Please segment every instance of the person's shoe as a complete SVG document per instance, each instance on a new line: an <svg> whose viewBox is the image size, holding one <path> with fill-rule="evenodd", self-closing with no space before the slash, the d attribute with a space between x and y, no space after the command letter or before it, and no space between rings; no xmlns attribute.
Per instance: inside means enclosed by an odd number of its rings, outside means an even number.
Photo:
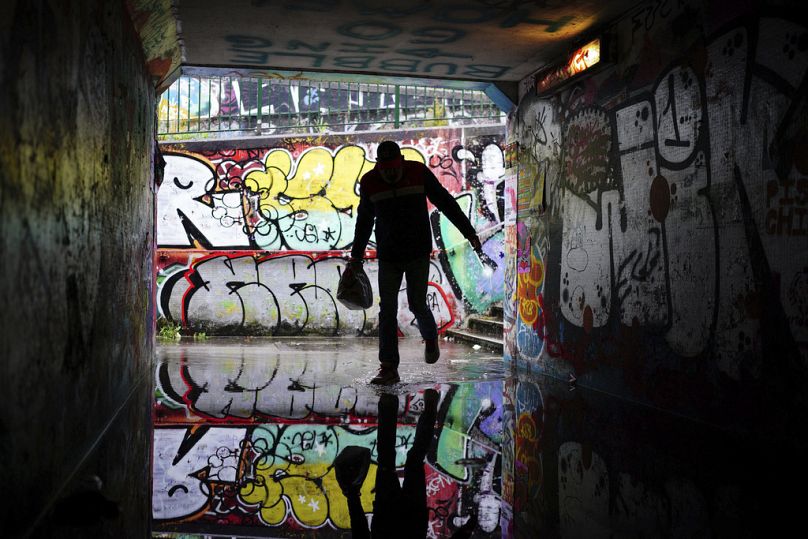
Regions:
<svg viewBox="0 0 808 539"><path fill-rule="evenodd" d="M347 496L359 492L367 474L371 460L371 453L368 448L357 446L346 446L334 460L334 468L337 481L343 493Z"/></svg>
<svg viewBox="0 0 808 539"><path fill-rule="evenodd" d="M380 385L391 385L399 382L400 378L396 367L391 365L386 365L382 364L377 374L370 382L371 384Z"/></svg>
<svg viewBox="0 0 808 539"><path fill-rule="evenodd" d="M439 342L437 338L433 339L425 339L425 362L429 364L433 364L440 358Z"/></svg>

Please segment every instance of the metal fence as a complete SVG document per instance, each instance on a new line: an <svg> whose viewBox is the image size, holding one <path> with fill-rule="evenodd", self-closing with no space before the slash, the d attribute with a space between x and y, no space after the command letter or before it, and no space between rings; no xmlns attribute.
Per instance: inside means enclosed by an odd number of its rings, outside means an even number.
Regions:
<svg viewBox="0 0 808 539"><path fill-rule="evenodd" d="M164 140L229 137L239 134L265 134L332 133L388 129L505 123L505 116L483 91L407 85L285 80L235 77L192 77L182 76L162 95L159 102L159 139Z"/></svg>

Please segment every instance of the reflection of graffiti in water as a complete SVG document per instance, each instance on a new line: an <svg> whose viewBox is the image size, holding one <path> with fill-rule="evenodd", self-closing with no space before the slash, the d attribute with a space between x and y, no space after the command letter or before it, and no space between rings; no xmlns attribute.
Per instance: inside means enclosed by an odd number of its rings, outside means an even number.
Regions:
<svg viewBox="0 0 808 539"><path fill-rule="evenodd" d="M316 380L328 380L339 374L344 368L338 355L329 355L304 363L287 361L280 355L271 355L258 361L235 357L225 362L217 363L188 362L175 358L166 359L159 364L156 376L161 397L161 406L156 411L159 420L171 423L185 420L185 415L175 410L185 409L208 422L241 422L252 423L263 421L308 420L328 423L337 422L347 416L360 421L375 417L378 404L378 395L366 392L352 386L324 385ZM413 398L401 412L417 412L419 400Z"/></svg>
<svg viewBox="0 0 808 539"><path fill-rule="evenodd" d="M502 393L503 387L502 382L494 384L462 384L453 388L448 406L444 403L438 417L443 426L432 458L438 470L461 482L457 504L457 514L452 521L455 526L459 527L475 514L478 520L478 524L483 531L491 532L499 526L499 508L501 500Z"/></svg>
<svg viewBox="0 0 808 539"><path fill-rule="evenodd" d="M162 363L158 371L160 399L156 407L153 476L153 519L176 527L181 522L228 524L239 526L350 529L348 507L334 476L333 461L342 448L352 444L370 448L372 457L371 467L360 494L364 512L371 514L376 470L376 440L375 413L378 408L378 395L359 396L353 388L346 387L316 392L289 381L291 372L280 372L286 386L264 384L256 372L247 373L243 361L231 371L220 371L221 365L183 366L179 374L172 371L181 366L177 363ZM476 514L480 531L490 534L498 529L500 492L499 490L501 406L502 381L483 383L474 388L467 384L443 386L439 417L441 432L425 463L430 537L446 536ZM406 399L399 413L396 448L396 467L403 472L404 461L414 439L415 422L423 404L420 393ZM180 423L197 423L186 414L208 413L231 424L176 425ZM255 423L257 418L271 416L283 423ZM330 412L332 424L310 422L322 414L327 423ZM186 408L182 403L183 395L195 405ZM344 406L335 408L333 402L343 401ZM262 389L242 387L262 385Z"/></svg>
<svg viewBox="0 0 808 539"><path fill-rule="evenodd" d="M264 425L254 430L244 450L249 456L239 497L245 505L257 510L262 523L269 526L281 525L290 517L305 528L317 528L327 523L338 529L351 528L346 499L341 493L332 464L341 449L348 445L375 446L375 428L356 432L345 427L314 425ZM370 513L372 505L372 491L377 467L373 464L361 491L363 509ZM413 435L411 426L398 437L397 467L404 466L403 450L405 452Z"/></svg>

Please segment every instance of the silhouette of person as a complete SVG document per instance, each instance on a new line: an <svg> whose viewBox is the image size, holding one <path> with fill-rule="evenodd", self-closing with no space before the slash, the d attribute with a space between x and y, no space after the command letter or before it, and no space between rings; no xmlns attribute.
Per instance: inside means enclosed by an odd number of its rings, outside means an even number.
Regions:
<svg viewBox="0 0 808 539"><path fill-rule="evenodd" d="M337 479L348 501L352 532L355 539L379 538L390 539L414 539L427 537L428 515L424 463L434 432L439 394L433 389L427 389L424 394L424 408L417 423L415 436L411 447L407 453L404 469L404 480L400 484L396 468L396 430L399 399L396 394L382 394L378 404L377 453L377 468L372 522L369 530L361 504L359 493L366 474L371 452L365 448L348 447L334 460Z"/></svg>
<svg viewBox="0 0 808 539"><path fill-rule="evenodd" d="M454 198L441 184L429 168L420 162L405 160L398 145L392 141L385 141L378 145L376 166L360 179L360 197L350 264L361 265L366 247L375 224L377 255L379 262L378 282L380 299L379 326L379 371L370 383L385 385L397 383L400 379L398 372L399 359L397 326L398 298L402 277L406 275L408 303L425 343L425 361L431 364L439 359L438 333L434 317L426 302L426 296L432 248L432 234L427 205L427 199L453 223L478 253L482 253L481 243L471 223Z"/></svg>

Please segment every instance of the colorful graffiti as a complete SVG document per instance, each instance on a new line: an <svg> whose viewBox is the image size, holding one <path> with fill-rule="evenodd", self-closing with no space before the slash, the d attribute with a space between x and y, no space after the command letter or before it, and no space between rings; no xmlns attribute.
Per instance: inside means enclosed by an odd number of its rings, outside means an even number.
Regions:
<svg viewBox="0 0 808 539"><path fill-rule="evenodd" d="M326 146L285 139L276 148L203 150L193 153L179 147L165 146L166 166L157 204L158 278L160 315L190 328L202 328L211 333L295 334L305 332L372 331L376 324L375 308L358 313L345 310L333 297L344 261L339 259L352 244L360 177L374 166L371 156L377 143L352 142ZM482 312L502 300L504 187L501 135L481 135L464 138L461 131L451 130L431 137L402 139L404 157L428 164L467 212L483 239L484 261L477 257L450 223L434 210L432 218L439 255L431 274L429 302L443 329L460 322L467 312ZM405 311L406 302L402 301L400 319L403 334L411 333L412 317ZM368 271L375 273L371 238Z"/></svg>
<svg viewBox="0 0 808 539"><path fill-rule="evenodd" d="M503 249L505 256L505 263L503 279L503 319L504 361L509 362L516 361L517 354L515 325L517 313L517 260L518 256L517 241L517 196L518 176L517 143L511 142L505 148L504 195L504 228Z"/></svg>
<svg viewBox="0 0 808 539"><path fill-rule="evenodd" d="M516 266L517 254L517 231L515 225L507 224L504 229L504 248L506 255L506 264L504 274L503 309L503 317L504 359L508 362L516 361L517 351L515 337L515 327L517 312L517 290L516 286L517 276Z"/></svg>
<svg viewBox="0 0 808 539"><path fill-rule="evenodd" d="M334 253L294 254L290 253L254 254L226 252L192 253L181 251L161 251L158 269L159 308L162 316L182 323L185 328L214 333L235 334L297 335L307 333L332 334L371 334L377 329L378 300L369 309L358 311L348 309L336 299L337 285L348 259ZM436 262L432 262L426 299L440 331L452 326L463 311L452 293L442 269ZM419 334L406 298L406 284L399 293L399 327L403 335ZM374 259L365 264L365 269L374 284L378 265ZM374 285L374 295L379 292Z"/></svg>
<svg viewBox="0 0 808 539"><path fill-rule="evenodd" d="M153 517L165 521L200 517L205 513L224 515L240 512L238 506L249 507L251 516L239 524L277 526L291 518L303 528L317 528L327 524L340 529L350 528L347 505L336 481L332 463L342 447L353 444L372 448L375 435L373 428L356 433L347 427L318 425L272 425L249 428L207 427L203 426L192 429L160 428L155 430L155 481L153 500ZM371 509L371 481L362 490L363 506L368 513ZM400 447L405 448L412 435L413 427L403 428L399 438ZM375 464L368 474L372 481L375 476Z"/></svg>
<svg viewBox="0 0 808 539"><path fill-rule="evenodd" d="M344 359L293 361L293 356L271 358L238 356L214 362L200 361L191 351L162 358L157 368L152 501L155 527L174 531L186 526L222 526L331 531L351 529L347 502L337 483L333 463L342 448L351 445L370 448L372 462L361 491L362 509L371 516L376 468L376 429L379 395L366 387L329 385ZM499 521L502 426L502 380L479 383L439 384L438 429L424 465L429 513L428 537L447 537L474 516L477 528L487 537L498 531ZM425 404L420 390L400 400L396 433L396 467L402 474L406 457L415 437L415 424Z"/></svg>
<svg viewBox="0 0 808 539"><path fill-rule="evenodd" d="M804 257L781 256L788 251L806 252L801 219L808 198L802 195L805 171L798 157L802 130L794 124L793 112L803 108L808 51L794 47L792 36L805 36L804 26L775 16L733 24L718 32L701 48L681 58L671 57L669 66L653 73L630 62L646 60L658 36L634 44L625 62L610 72L588 79L549 99L528 96L521 104L511 129L520 143L520 221L518 231L518 315L514 321L519 359L526 362L544 361L540 353L550 339L554 348L545 357L570 360L579 372L586 370L586 356L605 354L606 363L626 364L626 349L636 350L633 329L664 339L652 352L676 362L684 358L709 358L721 374L740 381L745 372L760 376L760 351L774 340L793 366L808 352L808 328L802 322L802 302L787 288L807 266ZM538 178L546 181L544 200L539 204L535 187ZM597 352L587 349L598 329L604 332ZM678 26L661 30L685 37L689 30ZM541 264L544 290L538 285Z"/></svg>
<svg viewBox="0 0 808 539"><path fill-rule="evenodd" d="M192 153L176 153L181 147L164 146L166 157L165 180L158 193L158 245L162 248L184 248L196 246L225 249L249 247L266 250L338 250L350 247L355 223L359 179L375 165L369 158L376 144L343 143L335 147L310 145L287 139L279 147L251 150L221 150ZM502 176L503 160L500 135L480 136L463 146L459 132L451 131L447 136L402 140L404 158L428 164L444 186L458 197L472 196L468 210L475 224L482 230L495 226L503 220Z"/></svg>
<svg viewBox="0 0 808 539"><path fill-rule="evenodd" d="M364 391L354 385L323 384L322 380L334 380L346 368L337 354L319 353L305 361L288 361L281 352L262 353L259 359L237 347L222 353L227 360L215 362L191 361L193 350L161 358L157 371L157 386L160 397L155 413L159 423L192 422L188 417L197 418L200 422L219 423L277 421L314 421L325 424L340 423L346 416L357 422L372 420L376 413L379 395ZM400 416L406 416L410 408L418 410L420 397L415 396L400 408Z"/></svg>
<svg viewBox="0 0 808 539"><path fill-rule="evenodd" d="M484 220L477 219L477 230L483 244L483 257L476 255L456 228L441 214L434 212L432 221L436 244L440 251L440 258L456 296L463 298L466 305L476 312L486 312L493 304L501 304L503 297L504 261L505 257L503 243L505 170L504 156L498 137L488 136L453 147L451 157L442 158L439 163L443 181L446 181L448 163L466 163L466 184L473 186L474 190L455 197L459 205L473 219L475 208L484 216Z"/></svg>
<svg viewBox="0 0 808 539"><path fill-rule="evenodd" d="M174 72L179 69L182 62L182 55L178 36L176 15L172 8L171 0L127 0L125 4L129 12L140 40L149 73L156 83L158 89L163 91L168 85L169 79Z"/></svg>
<svg viewBox="0 0 808 539"><path fill-rule="evenodd" d="M531 241L534 236L525 233L525 223L519 223L516 228L517 234L516 267L516 295L517 301L516 316L516 341L520 357L537 358L542 349L543 339L543 324L542 297L541 293L544 283L544 268L543 259L538 242ZM518 243L521 236L522 242Z"/></svg>
<svg viewBox="0 0 808 539"><path fill-rule="evenodd" d="M804 298L808 246L804 232L806 170L804 155L808 90L808 27L780 11L752 11L743 6L717 10L701 2L648 2L610 30L622 42L618 63L542 99L528 90L509 126L509 139L519 142L516 238L506 237L506 248L515 254L513 316L505 316L505 336L514 342L510 356L521 366L546 374L538 380L506 380L503 418L508 449L503 446L503 537L639 535L744 533L769 526L760 514L798 515L779 477L795 477L779 453L798 456L806 447L796 426L803 419L808 341ZM738 480L734 468L749 458L778 463L749 480ZM738 453L726 451L735 444L729 431L757 440ZM715 501L726 491L735 491L727 519Z"/></svg>

